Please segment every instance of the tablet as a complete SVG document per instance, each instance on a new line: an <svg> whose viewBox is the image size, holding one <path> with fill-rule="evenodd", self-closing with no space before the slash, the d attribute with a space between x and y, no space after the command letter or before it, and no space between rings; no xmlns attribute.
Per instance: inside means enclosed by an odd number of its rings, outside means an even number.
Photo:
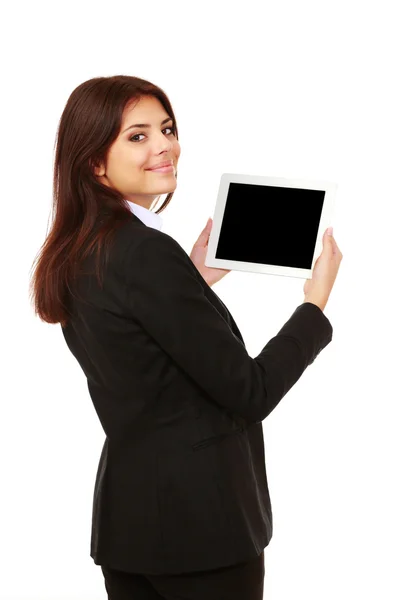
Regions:
<svg viewBox="0 0 400 600"><path fill-rule="evenodd" d="M335 183L263 176L222 173L205 262L206 266L225 269L310 279L315 262L322 252L322 238L327 227L332 226L334 203L337 187Z"/></svg>

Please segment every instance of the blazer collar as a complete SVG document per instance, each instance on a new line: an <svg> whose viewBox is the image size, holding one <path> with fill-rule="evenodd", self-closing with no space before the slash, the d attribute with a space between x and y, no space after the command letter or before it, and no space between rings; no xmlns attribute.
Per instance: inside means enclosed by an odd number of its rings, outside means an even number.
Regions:
<svg viewBox="0 0 400 600"><path fill-rule="evenodd" d="M161 230L163 225L163 220L160 215L140 205L129 200L125 199L128 204L131 211L139 220L143 222L146 226Z"/></svg>

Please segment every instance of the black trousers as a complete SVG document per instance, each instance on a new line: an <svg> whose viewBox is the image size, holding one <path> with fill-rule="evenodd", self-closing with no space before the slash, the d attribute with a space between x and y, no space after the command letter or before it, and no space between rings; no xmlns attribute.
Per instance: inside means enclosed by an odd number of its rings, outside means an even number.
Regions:
<svg viewBox="0 0 400 600"><path fill-rule="evenodd" d="M105 585L109 600L263 600L263 594L265 569L264 564L264 550L256 559L251 561L213 570L179 574L151 575L128 573L101 566L105 581Z"/></svg>

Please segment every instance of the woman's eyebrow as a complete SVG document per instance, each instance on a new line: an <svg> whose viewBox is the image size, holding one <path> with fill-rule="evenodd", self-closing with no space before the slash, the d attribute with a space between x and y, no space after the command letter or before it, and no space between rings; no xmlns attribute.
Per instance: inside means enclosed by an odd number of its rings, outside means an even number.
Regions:
<svg viewBox="0 0 400 600"><path fill-rule="evenodd" d="M150 126L149 124L135 124L131 125L122 132L123 133L129 129L136 127L147 128L151 127ZM161 126L162 125L173 119L170 117L168 117L161 122Z"/></svg>

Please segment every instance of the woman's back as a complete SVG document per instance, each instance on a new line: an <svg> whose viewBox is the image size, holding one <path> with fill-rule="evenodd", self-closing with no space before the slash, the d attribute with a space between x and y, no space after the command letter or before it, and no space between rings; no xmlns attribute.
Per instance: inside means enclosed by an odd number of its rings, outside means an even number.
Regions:
<svg viewBox="0 0 400 600"><path fill-rule="evenodd" d="M264 444L261 421L274 407L331 338L332 328L320 309L312 304L301 305L286 326L284 332L271 340L256 359L249 357L239 330L228 310L202 278L183 249L170 236L145 225L133 215L132 222L118 230L101 289L88 259L78 280L79 301L74 299L72 319L63 332L69 347L87 376L90 395L107 437L98 469L94 498L91 555L97 564L106 564L117 569L147 573L168 573L211 569L252 559L269 543L272 535L272 516L265 469Z"/></svg>

